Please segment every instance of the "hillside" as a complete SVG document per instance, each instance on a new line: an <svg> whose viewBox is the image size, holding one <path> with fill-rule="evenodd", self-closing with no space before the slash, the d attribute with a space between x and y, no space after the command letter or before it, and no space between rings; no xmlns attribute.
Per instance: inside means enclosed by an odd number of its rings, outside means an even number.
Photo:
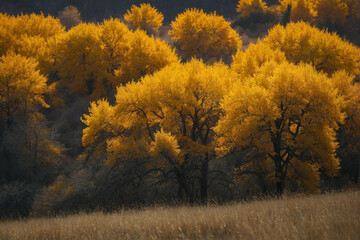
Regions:
<svg viewBox="0 0 360 240"><path fill-rule="evenodd" d="M182 206L176 207L161 207L147 208L140 210L124 210L109 214L100 212L89 214L80 214L64 217L32 219L16 221L9 221L0 223L0 239L103 239L329 239L360 239L360 191L346 192L321 195L293 197L286 197L280 200L273 199L246 203L239 203L221 206L212 205L197 207Z"/></svg>

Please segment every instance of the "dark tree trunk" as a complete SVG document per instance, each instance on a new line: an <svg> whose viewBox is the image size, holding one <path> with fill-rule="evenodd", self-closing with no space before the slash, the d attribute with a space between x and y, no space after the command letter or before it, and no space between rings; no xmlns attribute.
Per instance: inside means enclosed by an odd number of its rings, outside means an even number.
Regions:
<svg viewBox="0 0 360 240"><path fill-rule="evenodd" d="M208 164L209 160L208 155L207 153L203 163L202 164L201 172L200 187L200 192L201 202L204 204L206 204L208 199Z"/></svg>
<svg viewBox="0 0 360 240"><path fill-rule="evenodd" d="M278 197L281 197L283 195L284 187L282 181L280 180L281 181L277 181L276 184L276 193Z"/></svg>

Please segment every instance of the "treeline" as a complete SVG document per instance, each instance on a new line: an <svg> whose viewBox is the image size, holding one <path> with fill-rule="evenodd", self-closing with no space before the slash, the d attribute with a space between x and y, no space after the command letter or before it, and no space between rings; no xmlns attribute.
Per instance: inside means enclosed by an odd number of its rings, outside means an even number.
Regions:
<svg viewBox="0 0 360 240"><path fill-rule="evenodd" d="M58 18L41 14L19 15L0 14L0 212L2 217L57 213L63 211L106 209L158 202L172 203L176 202L205 203L211 200L226 201L258 195L271 194L281 195L285 192L316 192L358 183L360 170L360 108L359 73L360 51L358 47L333 33L317 28L322 22L322 0L315 5L300 0L295 2L283 1L271 5L261 1L239 2L236 9L239 13L238 22L232 25L247 23L256 16L267 21L248 24L250 28L256 24L272 26L265 37L245 47L241 36L223 16L196 9L189 9L181 13L171 22L169 31L162 29L164 18L163 14L149 4L133 5L124 16L125 23L115 17L95 23L80 22L77 8L68 7ZM349 12L352 1L326 8L329 13L334 11L345 17L334 18L333 24L345 27L346 23L359 20L358 12Z"/></svg>
<svg viewBox="0 0 360 240"><path fill-rule="evenodd" d="M208 12L216 11L220 14L226 17L233 17L236 13L236 2L232 0L225 0L221 1L211 0L178 0L174 1L156 0L143 1L125 0L120 1L116 0L106 0L102 1L92 0L63 0L50 2L45 0L30 1L24 0L5 0L0 3L0 11L12 14L29 13L41 13L57 16L58 12L67 6L70 5L77 7L82 14L84 20L89 21L99 21L110 16L119 18L134 4L138 4L142 2L151 4L164 13L166 22L169 22L175 18L178 13L184 11L185 9L194 7L203 9Z"/></svg>

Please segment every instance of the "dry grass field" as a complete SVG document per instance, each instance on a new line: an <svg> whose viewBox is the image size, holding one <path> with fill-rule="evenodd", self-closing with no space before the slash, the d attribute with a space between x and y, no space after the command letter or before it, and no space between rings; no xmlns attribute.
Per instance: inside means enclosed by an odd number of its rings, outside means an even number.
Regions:
<svg viewBox="0 0 360 240"><path fill-rule="evenodd" d="M109 214L103 213L83 214L52 218L30 219L18 221L6 221L0 223L0 239L39 239L156 239L317 239L360 239L360 191L351 191L342 193L297 197L289 197L279 200L274 199L218 206L210 206L190 207L186 206L174 207L156 207L139 210L127 210Z"/></svg>

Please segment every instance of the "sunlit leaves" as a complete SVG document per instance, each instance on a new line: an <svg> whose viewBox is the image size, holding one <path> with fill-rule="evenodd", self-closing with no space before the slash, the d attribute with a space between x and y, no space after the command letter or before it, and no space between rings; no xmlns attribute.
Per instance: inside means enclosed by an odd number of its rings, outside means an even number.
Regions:
<svg viewBox="0 0 360 240"><path fill-rule="evenodd" d="M172 29L169 32L175 42L179 44L187 57L195 57L204 59L206 61L213 58L218 59L224 57L233 55L240 46L241 48L242 42L238 34L231 27L229 22L225 20L222 16L216 15L216 13L208 14L204 13L203 10L189 9L178 15L175 20L171 24Z"/></svg>
<svg viewBox="0 0 360 240"><path fill-rule="evenodd" d="M262 67L259 73L248 79L236 84L228 96L224 99L222 104L225 114L215 129L218 134L222 135L219 141L221 145L219 149L220 153L225 153L235 148L244 148L263 153L274 162L273 171L277 173L277 177L283 177L284 172L278 168L277 164L281 165L283 169L296 167L292 164L292 160L305 162L310 165L302 168L309 171L313 168L314 173L306 173L314 176L312 185L316 187L318 179L316 175L317 167L311 167L310 164L316 164L325 169L329 175L335 174L339 166L339 161L334 154L337 147L336 138L336 131L345 118L343 97L337 94L330 79L323 74L319 73L311 66L302 64L298 66L287 63L283 63L274 68Z"/></svg>
<svg viewBox="0 0 360 240"><path fill-rule="evenodd" d="M39 61L39 68L42 74L49 74L49 64L51 64L52 60L48 53L49 51L48 41L54 36L64 32L64 27L60 24L59 20L49 16L45 17L43 14L37 15L37 14L14 16L4 14L0 14L0 56L5 54L9 50L21 55L28 57L32 57Z"/></svg>
<svg viewBox="0 0 360 240"><path fill-rule="evenodd" d="M42 107L50 107L44 100L43 94L45 93L47 86L46 84L47 80L44 76L39 73L37 63L34 59L21 56L10 52L9 54L5 55L0 58L0 103L1 113L4 118L9 119L16 110L23 109L24 111L28 108L39 106Z"/></svg>
<svg viewBox="0 0 360 240"><path fill-rule="evenodd" d="M240 74L244 77L252 76L258 72L261 66L265 63L270 61L274 61L275 63L279 64L286 61L286 58L284 53L277 49L273 50L270 46L260 41L255 44L251 43L245 51L238 50L236 54L233 58L233 62L231 66L232 70Z"/></svg>
<svg viewBox="0 0 360 240"><path fill-rule="evenodd" d="M164 19L163 14L159 13L157 9L153 7L149 4L142 3L139 7L135 5L132 5L131 9L127 11L127 12L124 16L125 21L126 21L131 24L131 26L135 29L140 29L144 30L148 33L158 33L159 29L162 25L162 23Z"/></svg>
<svg viewBox="0 0 360 240"><path fill-rule="evenodd" d="M123 87L119 87L116 96L116 105L112 108L105 102L100 102L96 105L92 104L89 115L85 115L84 122L88 127L84 129L83 144L91 144L100 132L111 133L111 136L118 135L123 137L109 137L108 143L111 143L109 154L116 152L116 146L120 147L129 140L133 141L137 139L143 143L154 141L151 148L152 156L163 153L171 153L171 157L176 156L181 152L182 156L189 154L193 156L202 156L211 149L211 143L213 135L211 128L216 124L218 115L221 110L219 104L220 100L228 91L236 77L224 64L216 64L212 66L207 66L199 61L193 60L189 63L185 64L176 63L168 66L153 75L147 75L140 82L130 83ZM104 109L109 109L114 112L105 117ZM147 136L148 141L144 141L143 136ZM177 157L176 161L183 161ZM127 133L132 133L128 137Z"/></svg>
<svg viewBox="0 0 360 240"><path fill-rule="evenodd" d="M239 0L236 10L236 11L240 13L242 17L247 17L252 14L263 14L267 12L268 8L266 4L266 3L261 0Z"/></svg>
<svg viewBox="0 0 360 240"><path fill-rule="evenodd" d="M318 71L323 71L330 74L342 69L346 70L349 74L359 74L360 51L359 48L344 40L334 33L329 33L303 22L296 23L290 23L285 27L278 25L269 31L268 35L263 41L274 49L278 49L284 52L287 60L296 64L303 62L313 64Z"/></svg>

